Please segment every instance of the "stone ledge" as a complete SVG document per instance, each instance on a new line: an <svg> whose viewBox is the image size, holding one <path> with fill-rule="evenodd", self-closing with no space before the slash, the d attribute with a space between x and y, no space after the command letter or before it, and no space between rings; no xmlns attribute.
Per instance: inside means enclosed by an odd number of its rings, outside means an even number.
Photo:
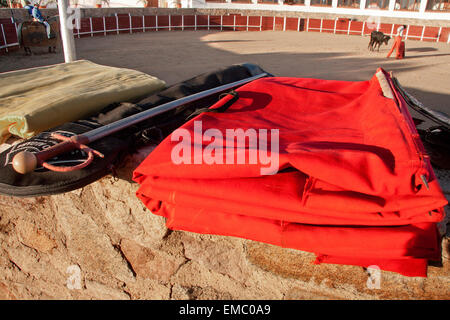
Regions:
<svg viewBox="0 0 450 320"><path fill-rule="evenodd" d="M361 267L323 264L315 265L313 254L237 238L166 230L163 218L151 214L136 197L137 184L128 181L133 169L152 148L148 148L125 160L126 166L118 170L119 178L108 176L81 189L64 194L32 198L16 198L0 195L0 299L289 299L450 299L450 270L448 256L449 241L444 238L443 247L447 250L443 257L442 266L430 266L428 278L408 278L395 273L382 271L380 289L369 289L366 284L368 279L368 273ZM69 289L67 283L72 274L68 271L71 266L79 269L80 289Z"/></svg>

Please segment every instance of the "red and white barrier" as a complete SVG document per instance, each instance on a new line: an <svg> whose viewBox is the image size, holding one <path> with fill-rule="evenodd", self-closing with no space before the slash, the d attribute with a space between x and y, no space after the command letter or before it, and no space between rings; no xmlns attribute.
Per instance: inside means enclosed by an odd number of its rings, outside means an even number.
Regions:
<svg viewBox="0 0 450 320"><path fill-rule="evenodd" d="M10 48L11 49L16 48L19 46L17 35L17 26L13 19L12 18L10 19L0 19L0 52L8 52Z"/></svg>
<svg viewBox="0 0 450 320"><path fill-rule="evenodd" d="M339 34L369 35L374 30L380 31L392 37L395 36L397 28L401 25L398 24L391 24L381 23L373 27L362 21L353 21L349 19L338 19L334 20L320 19L307 19L305 31L324 32ZM412 40L426 41L443 42L449 43L450 28L423 26L408 25L405 34L405 39Z"/></svg>
<svg viewBox="0 0 450 320"><path fill-rule="evenodd" d="M112 34L143 32L166 30L170 31L199 30L240 31L288 31L325 32L337 34L358 35L364 36L369 35L374 29L389 35L394 36L399 25L382 23L375 25L360 21L354 21L347 18L325 19L287 17L253 16L244 16L236 14L224 15L164 15L142 16L131 16L131 14L118 14L114 16L82 18L78 27L74 29L74 36L78 38L85 37L104 36ZM405 39L412 40L442 42L450 43L450 28L409 25L405 33ZM18 43L16 32L18 25L9 19L0 19L0 52L7 52L12 49L17 49Z"/></svg>

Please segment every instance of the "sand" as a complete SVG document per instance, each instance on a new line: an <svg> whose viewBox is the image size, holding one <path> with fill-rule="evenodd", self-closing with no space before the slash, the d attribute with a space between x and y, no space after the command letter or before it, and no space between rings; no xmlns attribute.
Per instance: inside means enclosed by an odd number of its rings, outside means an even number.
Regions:
<svg viewBox="0 0 450 320"><path fill-rule="evenodd" d="M87 59L100 64L135 69L158 77L172 84L214 69L236 63L248 62L258 64L264 69L277 76L310 77L328 79L356 81L369 79L379 66L393 72L403 86L427 106L450 114L450 45L445 43L423 42L412 40L406 40L406 58L402 60L390 59L385 58L389 48L383 45L379 52L371 52L367 50L368 37L327 34L325 33L282 31L248 32L186 31L159 31L153 32L92 37L76 39L77 57L81 59ZM23 50L0 57L0 72L65 62L60 49L58 54L46 54L45 49L35 48L36 55L25 56Z"/></svg>

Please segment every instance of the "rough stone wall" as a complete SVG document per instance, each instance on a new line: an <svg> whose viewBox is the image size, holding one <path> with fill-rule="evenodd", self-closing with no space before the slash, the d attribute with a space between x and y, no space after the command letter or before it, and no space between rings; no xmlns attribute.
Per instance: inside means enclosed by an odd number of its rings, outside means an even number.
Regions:
<svg viewBox="0 0 450 320"><path fill-rule="evenodd" d="M118 170L118 177L108 176L84 188L64 194L32 198L14 198L0 195L0 299L450 299L450 268L448 251L449 243L445 238L442 266L429 266L429 278L409 278L390 272L381 272L380 290L367 288L368 273L362 267L320 264L315 266L313 254L237 238L167 230L163 218L151 214L136 197L137 184L130 182L131 172L150 150L146 149L126 160L126 166ZM77 288L77 275L80 281Z"/></svg>

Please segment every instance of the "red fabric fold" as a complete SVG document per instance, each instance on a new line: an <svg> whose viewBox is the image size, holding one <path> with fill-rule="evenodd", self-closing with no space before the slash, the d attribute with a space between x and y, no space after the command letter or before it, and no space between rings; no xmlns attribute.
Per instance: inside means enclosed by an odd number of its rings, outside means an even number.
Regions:
<svg viewBox="0 0 450 320"><path fill-rule="evenodd" d="M210 129L222 132L222 136L191 141L189 164L174 164L171 151L180 146L179 140L165 139L135 170L133 179L141 185L136 194L154 214L165 216L169 228L194 232L235 236L316 253L324 257L321 262L361 265L378 265L381 269L398 272L410 276L426 276L426 260L438 258L440 254L435 224L443 218L443 207L447 202L433 173L404 102L394 91L394 99L384 97L378 78L374 76L371 80L359 82L338 81L296 78L266 78L254 81L237 89L240 98L224 113L203 113L180 128L193 137L201 121L201 134ZM225 133L227 129L255 130L259 146L266 144L269 148L267 156L278 156L277 173L272 175L261 174L261 169L269 167L268 163L248 163L258 146L248 140L231 151L235 164L226 163L229 149L214 154L221 163L196 163L204 150L213 146L226 146L230 141ZM259 129L278 130L279 150L270 149L276 139L269 134L265 135ZM236 159L245 154L246 163L236 164ZM224 103L223 99L210 108L218 108Z"/></svg>

